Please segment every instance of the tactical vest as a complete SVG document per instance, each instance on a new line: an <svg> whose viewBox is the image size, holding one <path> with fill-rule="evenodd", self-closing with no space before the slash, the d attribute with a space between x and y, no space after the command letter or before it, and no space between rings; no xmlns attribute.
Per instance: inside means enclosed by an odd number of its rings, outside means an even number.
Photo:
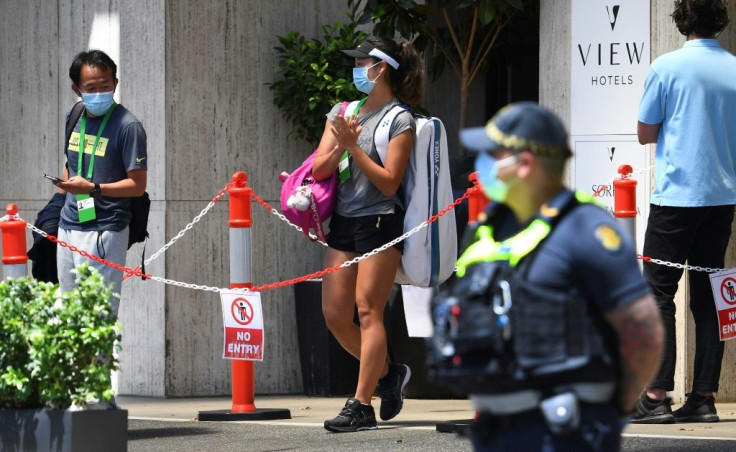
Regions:
<svg viewBox="0 0 736 452"><path fill-rule="evenodd" d="M457 263L457 279L433 300L434 337L429 340L427 369L430 377L439 383L456 389L462 393L485 394L504 393L528 388L549 389L574 383L614 381L617 375L615 362L605 337L611 332L602 315L573 286L563 290L535 287L526 280L535 255L560 219L580 204L593 202L591 195L564 190L545 205L526 228L507 240L495 242L491 225L480 225L475 232L475 241L469 245Z"/></svg>

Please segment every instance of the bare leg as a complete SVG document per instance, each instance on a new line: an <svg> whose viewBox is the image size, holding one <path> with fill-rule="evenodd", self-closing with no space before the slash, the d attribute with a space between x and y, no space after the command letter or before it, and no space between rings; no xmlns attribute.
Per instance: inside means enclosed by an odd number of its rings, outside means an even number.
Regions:
<svg viewBox="0 0 736 452"><path fill-rule="evenodd" d="M663 400L666 396L666 394L667 390L662 388L647 388L646 393L647 397L648 397L652 400Z"/></svg>
<svg viewBox="0 0 736 452"><path fill-rule="evenodd" d="M327 274L323 277L322 288L322 309L327 327L345 350L356 358L360 359L361 340L359 327L353 323L355 301L356 281L359 268L355 265ZM330 267L341 264L357 256L357 253L350 253L328 248L325 258L325 266Z"/></svg>
<svg viewBox="0 0 736 452"><path fill-rule="evenodd" d="M387 373L388 367L386 362L387 356L387 342L383 319L383 314L401 258L400 252L394 248L389 248L363 261L358 264L356 289L355 294L360 322L360 366L358 383L355 396L361 403L370 404L373 395L379 378Z"/></svg>

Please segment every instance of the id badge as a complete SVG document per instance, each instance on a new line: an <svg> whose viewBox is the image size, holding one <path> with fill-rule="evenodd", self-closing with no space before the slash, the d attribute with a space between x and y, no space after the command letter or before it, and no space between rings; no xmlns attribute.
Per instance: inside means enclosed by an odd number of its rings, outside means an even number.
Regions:
<svg viewBox="0 0 736 452"><path fill-rule="evenodd" d="M349 155L346 150L341 157L339 164L338 163L339 181L341 183L345 182L350 179L349 159Z"/></svg>
<svg viewBox="0 0 736 452"><path fill-rule="evenodd" d="M94 202L94 198L91 197L87 194L76 194L78 215L80 223L91 221L96 219L96 214Z"/></svg>

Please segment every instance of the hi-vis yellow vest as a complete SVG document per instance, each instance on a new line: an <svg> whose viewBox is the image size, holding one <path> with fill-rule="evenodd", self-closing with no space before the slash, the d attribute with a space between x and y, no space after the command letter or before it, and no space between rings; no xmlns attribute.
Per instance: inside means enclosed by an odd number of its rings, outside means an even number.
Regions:
<svg viewBox="0 0 736 452"><path fill-rule="evenodd" d="M466 249L456 263L456 273L458 277L463 277L468 266L481 262L502 261L508 261L511 267L515 267L519 262L523 258L538 246L540 242L548 236L551 230L550 218L555 216L559 213L558 209L542 206L540 213L525 229L508 239L498 242L493 239L493 227L489 225L479 226L475 234L476 241ZM577 191L574 196L579 203L598 203L591 195L582 191Z"/></svg>
<svg viewBox="0 0 736 452"><path fill-rule="evenodd" d="M605 321L577 286L557 287L542 287L527 280L527 271L533 264L535 251L565 215L581 204L594 203L592 196L582 192L574 193L564 190L540 210L527 227L510 238L499 242L493 239L493 228L488 225L479 226L475 232L475 240L457 261L457 278L434 299L433 307L434 335L428 346L427 371L431 378L444 385L472 394L499 394L534 388L544 391L575 383L607 383L615 381L617 374L614 350L607 340Z"/></svg>

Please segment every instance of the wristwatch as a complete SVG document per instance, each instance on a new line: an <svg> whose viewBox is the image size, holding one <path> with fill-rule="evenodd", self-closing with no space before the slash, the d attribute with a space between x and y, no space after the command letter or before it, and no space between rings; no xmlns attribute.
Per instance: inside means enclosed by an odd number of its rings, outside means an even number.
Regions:
<svg viewBox="0 0 736 452"><path fill-rule="evenodd" d="M99 184L95 182L94 187L89 193L89 196L96 199L101 197L101 189Z"/></svg>

